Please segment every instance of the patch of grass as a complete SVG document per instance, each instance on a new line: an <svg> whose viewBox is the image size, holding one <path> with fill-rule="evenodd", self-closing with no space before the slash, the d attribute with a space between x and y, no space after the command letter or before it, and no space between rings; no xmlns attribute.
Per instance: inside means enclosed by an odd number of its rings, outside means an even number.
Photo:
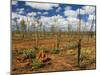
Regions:
<svg viewBox="0 0 100 75"><path fill-rule="evenodd" d="M86 49L82 48L84 49L81 49L81 55L80 59L81 63L81 67L84 69L88 67L88 65L93 64L91 63L95 63L96 60L94 55L92 55L92 50Z"/></svg>
<svg viewBox="0 0 100 75"><path fill-rule="evenodd" d="M66 46L67 49L73 49L78 47L78 43L76 42L69 42Z"/></svg>
<svg viewBox="0 0 100 75"><path fill-rule="evenodd" d="M32 62L32 67L33 69L37 69L43 67L44 65L45 64L41 61L36 59L33 59Z"/></svg>
<svg viewBox="0 0 100 75"><path fill-rule="evenodd" d="M67 55L71 55L75 56L77 54L76 50L70 49L71 50L67 50Z"/></svg>
<svg viewBox="0 0 100 75"><path fill-rule="evenodd" d="M81 61L85 60L89 60L91 57L90 58L91 52L91 50L85 49L81 49L81 55L80 59Z"/></svg>
<svg viewBox="0 0 100 75"><path fill-rule="evenodd" d="M36 57L36 53L37 53L35 49L34 48L32 49L23 50L23 51L22 55L26 58L35 58Z"/></svg>
<svg viewBox="0 0 100 75"><path fill-rule="evenodd" d="M62 51L60 51L59 55L60 57L64 57L66 54L66 52Z"/></svg>
<svg viewBox="0 0 100 75"><path fill-rule="evenodd" d="M56 49L57 48L53 48L52 50L51 48L51 53L56 54L58 54L60 52L60 48Z"/></svg>
<svg viewBox="0 0 100 75"><path fill-rule="evenodd" d="M43 48L43 50L44 52L49 53L50 51L50 49L48 48Z"/></svg>

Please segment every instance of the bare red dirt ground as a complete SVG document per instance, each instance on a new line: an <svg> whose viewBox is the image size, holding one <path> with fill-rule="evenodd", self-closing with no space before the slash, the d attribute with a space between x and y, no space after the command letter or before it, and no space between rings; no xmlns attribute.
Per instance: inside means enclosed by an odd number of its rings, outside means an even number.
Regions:
<svg viewBox="0 0 100 75"><path fill-rule="evenodd" d="M89 62L89 64L85 64L85 68L79 68L77 65L77 49L70 49L72 50L65 49L65 47L67 44L69 40L74 41L78 40L74 38L69 38L71 39L67 38L67 39L62 37L60 43L60 48L62 48L62 52L61 50L59 54L55 54L49 53L47 54L48 56L51 60L48 62L51 64L46 63L44 67L37 69L32 69L30 63L31 65L32 60L30 59L25 59L19 54L16 53L19 51L25 49L29 49L33 47L35 43L35 40L33 39L22 39L24 40L20 39L21 40L17 39L12 39L12 74L32 73L39 72L44 72L59 71L70 71L74 70L89 69L94 69L96 68L95 55L96 57L95 51L96 53L95 48L95 38L90 38L88 42L87 38L84 37L82 40L82 48L87 49L89 50L90 54L89 53L90 58L88 62ZM41 47L49 48L53 48L55 43L55 38L50 38L48 39L43 39L38 40L38 46ZM87 62L86 60L85 62Z"/></svg>

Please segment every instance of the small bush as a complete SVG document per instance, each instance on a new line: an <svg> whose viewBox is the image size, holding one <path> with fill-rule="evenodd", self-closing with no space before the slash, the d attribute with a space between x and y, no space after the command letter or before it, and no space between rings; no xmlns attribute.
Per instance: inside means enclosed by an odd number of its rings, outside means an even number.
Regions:
<svg viewBox="0 0 100 75"><path fill-rule="evenodd" d="M33 59L32 62L32 67L33 69L37 69L43 67L44 65L45 64L41 61L36 59Z"/></svg>
<svg viewBox="0 0 100 75"><path fill-rule="evenodd" d="M71 55L75 56L77 54L75 50L71 49L69 50L67 50L67 55Z"/></svg>
<svg viewBox="0 0 100 75"><path fill-rule="evenodd" d="M48 48L43 48L43 50L44 52L49 53L50 51L50 49Z"/></svg>
<svg viewBox="0 0 100 75"><path fill-rule="evenodd" d="M26 49L28 50L24 50L22 54L25 58L35 58L36 54L36 50L34 49Z"/></svg>
<svg viewBox="0 0 100 75"><path fill-rule="evenodd" d="M60 50L61 49L59 49L53 48L55 49L51 49L51 53L56 54L58 54Z"/></svg>
<svg viewBox="0 0 100 75"><path fill-rule="evenodd" d="M80 62L81 60L81 67L82 69L86 69L88 66L89 65L93 63L95 63L96 59L95 60L95 55L93 55L93 53L91 49L83 48L81 50Z"/></svg>
<svg viewBox="0 0 100 75"><path fill-rule="evenodd" d="M81 55L80 59L81 61L86 60L90 60L88 59L92 57L90 57L91 50L83 49L81 49Z"/></svg>
<svg viewBox="0 0 100 75"><path fill-rule="evenodd" d="M67 44L66 47L68 49L73 49L78 47L78 46L77 42L71 42Z"/></svg>

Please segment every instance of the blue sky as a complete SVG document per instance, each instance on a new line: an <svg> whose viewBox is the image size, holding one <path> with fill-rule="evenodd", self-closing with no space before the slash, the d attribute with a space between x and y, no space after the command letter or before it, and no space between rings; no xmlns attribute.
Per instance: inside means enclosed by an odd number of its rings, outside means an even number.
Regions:
<svg viewBox="0 0 100 75"><path fill-rule="evenodd" d="M64 12L64 8L67 6L71 6L73 11L74 10L75 10L79 8L81 8L85 5L78 5L72 4L74 5L70 4L59 4L59 7L61 7L61 10L58 12L54 11L57 10L58 7L53 7L53 9L51 10L42 10L34 8L33 8L30 6L25 4L25 1L17 1L19 2L15 5L12 4L12 12L17 12L17 8L18 9L24 8L25 10L24 11L25 13L21 15L25 15L30 12L43 12L41 13L46 12L50 12L46 15L43 16L52 16L56 14L56 15L59 14L63 16L64 17L65 17L63 13ZM41 15L43 15L42 13ZM39 16L38 14L37 16Z"/></svg>
<svg viewBox="0 0 100 75"><path fill-rule="evenodd" d="M32 20L29 21L31 21L35 19L33 18L38 18L40 20L45 24L43 25L47 25L47 21L55 22L53 21L55 17L59 22L57 24L61 23L60 24L59 26L66 26L64 25L70 23L70 26L71 24L73 28L77 27L78 21L80 20L79 17L79 9L80 11L80 16L82 24L82 27L85 27L86 24L87 26L88 31L90 27L92 22L90 21L94 21L93 23L94 27L95 30L95 7L95 6L78 5L72 4L63 4L47 3L32 2L18 1L12 1L11 10L12 8L12 18L13 16L12 20L14 20L14 18L21 19L23 16L25 20L25 17L26 19L28 14ZM48 23L48 26L52 24Z"/></svg>

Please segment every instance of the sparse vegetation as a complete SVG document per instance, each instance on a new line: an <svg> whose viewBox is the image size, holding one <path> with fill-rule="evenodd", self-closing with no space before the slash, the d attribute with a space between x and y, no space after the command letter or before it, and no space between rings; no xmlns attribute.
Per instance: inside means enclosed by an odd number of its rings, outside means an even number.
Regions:
<svg viewBox="0 0 100 75"><path fill-rule="evenodd" d="M43 67L45 64L41 61L36 59L32 59L32 67L33 69L37 69Z"/></svg>
<svg viewBox="0 0 100 75"><path fill-rule="evenodd" d="M81 9L81 4L80 7L78 8L78 6L73 9L74 7L72 6L72 8L69 7L68 8L65 8L65 11L61 9L63 5L59 5L59 7L61 7L59 10L59 12L57 12L58 10L55 11L55 9L58 9L58 6L55 5L56 7L50 7L50 12L46 12L46 15L43 8L43 12L41 8L41 11L37 9L38 7L35 9L36 11L35 12L33 8L30 9L30 10L27 11L27 12L23 13L23 15L14 12L14 17L17 17L16 15L20 16L18 18L15 18L15 24L13 25L14 26L14 29L12 30L12 66L13 66L13 69L12 70L14 72L14 75L15 73L34 73L35 72L63 71L63 70L67 70L68 71L69 70L93 69L96 68L96 52L95 52L96 43L96 31L95 30L93 30L95 27L95 22L93 20L95 20L94 15L89 15L89 13L87 12L85 13L85 12L82 5L82 14L80 9ZM30 6L25 6L26 7L21 9L22 12L26 11L28 8L30 8ZM20 4L23 3L22 7L24 6L25 3L22 2L18 3L18 6ZM67 12L67 15L61 15L64 14L61 11L64 11L64 13ZM18 10L14 10L14 11L19 11L20 8L18 8ZM53 14L52 9L54 9L53 11L55 11ZM55 14L55 12L57 12L57 14ZM69 10L72 10L72 11L69 11ZM39 12L36 12L36 11L39 11ZM84 12L84 15L83 15L83 12ZM58 13L61 12L60 14ZM48 11L47 8L46 9ZM31 12L31 10L33 11ZM67 12L68 10L69 12ZM65 7L65 4L64 7ZM50 15L47 15L50 14ZM12 18L13 18L13 15ZM16 7L17 8L17 6ZM20 18L21 17L21 19ZM93 19L92 18L93 17ZM88 20L89 19L89 21Z"/></svg>
<svg viewBox="0 0 100 75"><path fill-rule="evenodd" d="M69 42L66 46L67 49L74 49L78 47L78 43L76 42Z"/></svg>
<svg viewBox="0 0 100 75"><path fill-rule="evenodd" d="M59 49L53 48L52 50L51 48L51 53L56 54L58 54L60 50L60 47Z"/></svg>
<svg viewBox="0 0 100 75"><path fill-rule="evenodd" d="M36 50L34 49L26 49L25 51L24 49L22 55L26 58L35 58L36 54Z"/></svg>

